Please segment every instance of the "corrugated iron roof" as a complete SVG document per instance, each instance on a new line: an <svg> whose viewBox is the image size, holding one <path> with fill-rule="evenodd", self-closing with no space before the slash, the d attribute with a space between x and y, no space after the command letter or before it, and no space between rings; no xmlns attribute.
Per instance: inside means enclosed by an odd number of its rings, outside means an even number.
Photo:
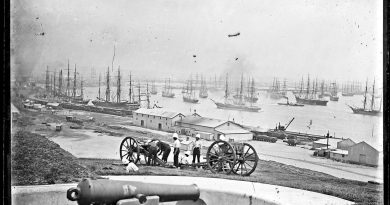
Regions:
<svg viewBox="0 0 390 205"><path fill-rule="evenodd" d="M182 115L182 114L178 112L166 111L167 110L157 108L153 109L139 108L138 110L134 111L135 113L148 115L155 116L163 117L168 118L173 118L177 116L178 115Z"/></svg>

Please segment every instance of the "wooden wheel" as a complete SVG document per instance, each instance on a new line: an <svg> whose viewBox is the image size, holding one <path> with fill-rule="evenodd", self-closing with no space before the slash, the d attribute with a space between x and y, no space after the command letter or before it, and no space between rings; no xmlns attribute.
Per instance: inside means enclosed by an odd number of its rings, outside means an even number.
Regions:
<svg viewBox="0 0 390 205"><path fill-rule="evenodd" d="M232 171L236 174L243 176L249 176L256 169L258 161L258 156L256 150L250 144L246 143L241 143L243 144L236 144L235 149L237 157L236 163L235 163Z"/></svg>
<svg viewBox="0 0 390 205"><path fill-rule="evenodd" d="M206 156L207 160L207 164L212 173L218 173L223 172L221 173L229 174L232 170L234 166L236 163L236 154L234 149L228 142L224 141L216 141L212 143L208 149Z"/></svg>
<svg viewBox="0 0 390 205"><path fill-rule="evenodd" d="M123 139L120 146L120 159L123 160L124 158L130 161L130 159L132 159L136 165L140 158L140 149L138 143L134 138L130 137L127 137Z"/></svg>

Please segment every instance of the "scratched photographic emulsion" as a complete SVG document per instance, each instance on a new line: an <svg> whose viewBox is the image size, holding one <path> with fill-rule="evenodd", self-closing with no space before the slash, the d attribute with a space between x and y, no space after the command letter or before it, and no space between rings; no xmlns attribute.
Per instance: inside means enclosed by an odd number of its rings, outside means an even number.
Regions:
<svg viewBox="0 0 390 205"><path fill-rule="evenodd" d="M217 204L383 204L383 41L383 2L366 0L259 0L214 0L208 1L186 0L10 0L11 27L11 194L13 204L116 204L120 205L195 204L219 205Z"/></svg>

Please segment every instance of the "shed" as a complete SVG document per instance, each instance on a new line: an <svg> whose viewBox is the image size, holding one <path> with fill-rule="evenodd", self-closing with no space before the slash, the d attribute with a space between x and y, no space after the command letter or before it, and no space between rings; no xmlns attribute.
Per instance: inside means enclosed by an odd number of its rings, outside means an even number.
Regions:
<svg viewBox="0 0 390 205"><path fill-rule="evenodd" d="M363 141L359 143L352 146L348 148L348 161L354 163L373 166L378 166L379 152L379 151L374 148L366 142Z"/></svg>
<svg viewBox="0 0 390 205"><path fill-rule="evenodd" d="M339 142L337 142L337 149L346 150L348 150L348 148L356 144L355 142L348 138L349 139L345 139Z"/></svg>
<svg viewBox="0 0 390 205"><path fill-rule="evenodd" d="M347 150L337 149L335 150L330 151L330 158L337 161L341 161L344 162L348 160L348 152Z"/></svg>
<svg viewBox="0 0 390 205"><path fill-rule="evenodd" d="M331 149L336 149L337 147L337 142L341 141L342 140L331 138L327 138L329 139L324 138L326 139L321 139L313 142L312 147L312 148L316 149L314 148L320 148L325 147L326 149L328 143L329 146L327 147Z"/></svg>

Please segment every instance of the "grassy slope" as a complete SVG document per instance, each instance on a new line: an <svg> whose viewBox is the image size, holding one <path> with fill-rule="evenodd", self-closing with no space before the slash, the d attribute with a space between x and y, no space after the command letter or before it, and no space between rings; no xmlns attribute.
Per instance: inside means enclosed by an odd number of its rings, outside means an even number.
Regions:
<svg viewBox="0 0 390 205"><path fill-rule="evenodd" d="M42 136L23 131L19 131L13 135L11 143L11 151L12 163L11 167L12 185L23 185L44 184L63 183L77 181L81 178L91 176L89 170L79 165L77 160L74 156L62 149L61 149L59 145L49 140Z"/></svg>

